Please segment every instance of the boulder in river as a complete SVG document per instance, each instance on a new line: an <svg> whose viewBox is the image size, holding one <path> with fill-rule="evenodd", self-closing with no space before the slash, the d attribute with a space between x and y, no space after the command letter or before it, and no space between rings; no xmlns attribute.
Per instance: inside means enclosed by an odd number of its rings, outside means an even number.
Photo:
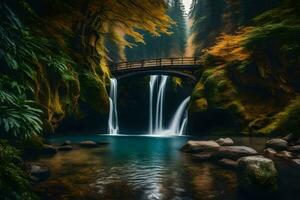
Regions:
<svg viewBox="0 0 300 200"><path fill-rule="evenodd" d="M270 139L272 140L268 140L266 143L266 147L268 147L272 148L276 150L283 150L287 149L288 145L288 142L282 139Z"/></svg>
<svg viewBox="0 0 300 200"><path fill-rule="evenodd" d="M289 143L295 140L296 138L296 136L292 133L291 133L287 135L282 138L284 140L288 142Z"/></svg>
<svg viewBox="0 0 300 200"><path fill-rule="evenodd" d="M214 141L211 140L207 141L195 141L189 140L181 149L181 151L191 153L196 153L204 151L204 150L213 149L220 147L220 145Z"/></svg>
<svg viewBox="0 0 300 200"><path fill-rule="evenodd" d="M294 145L296 146L292 146L288 148L288 151L295 153L300 153L300 145Z"/></svg>
<svg viewBox="0 0 300 200"><path fill-rule="evenodd" d="M64 141L64 142L61 146L71 145L72 144L71 141L68 140Z"/></svg>
<svg viewBox="0 0 300 200"><path fill-rule="evenodd" d="M99 146L100 145L93 141L83 141L79 143L80 146L86 148L94 148Z"/></svg>
<svg viewBox="0 0 300 200"><path fill-rule="evenodd" d="M41 154L44 155L53 155L57 153L57 150L54 146L50 145L44 144L41 150Z"/></svg>
<svg viewBox="0 0 300 200"><path fill-rule="evenodd" d="M299 171L300 167L300 159L292 159L291 162L293 167L296 167Z"/></svg>
<svg viewBox="0 0 300 200"><path fill-rule="evenodd" d="M273 191L277 190L277 178L278 174L273 161L270 159L266 158L262 156L249 156L241 158L238 161L238 180L239 188L245 191L263 191L261 192Z"/></svg>
<svg viewBox="0 0 300 200"><path fill-rule="evenodd" d="M28 173L29 173L30 177L33 181L37 181L38 182L46 180L50 175L50 169L46 165L39 163L27 163L26 165Z"/></svg>
<svg viewBox="0 0 300 200"><path fill-rule="evenodd" d="M230 138L219 138L219 139L215 141L221 146L229 146L234 144L234 141Z"/></svg>
<svg viewBox="0 0 300 200"><path fill-rule="evenodd" d="M196 153L201 152L205 150L211 149L215 149L219 147L220 147L220 145L214 141L188 141L181 149L181 151L191 153Z"/></svg>
<svg viewBox="0 0 300 200"><path fill-rule="evenodd" d="M245 146L222 146L218 148L218 149L215 153L215 157L220 158L226 158L235 160L244 156L249 156L258 154L257 153L257 151L252 148Z"/></svg>
<svg viewBox="0 0 300 200"><path fill-rule="evenodd" d="M69 151L73 150L73 147L70 145L65 145L58 147L58 149L56 150L61 151Z"/></svg>
<svg viewBox="0 0 300 200"><path fill-rule="evenodd" d="M293 158L293 156L291 152L287 151L281 151L277 153L276 152L276 156L281 158L288 159Z"/></svg>
<svg viewBox="0 0 300 200"><path fill-rule="evenodd" d="M271 148L268 148L264 149L264 155L269 158L273 158L277 152L273 149Z"/></svg>

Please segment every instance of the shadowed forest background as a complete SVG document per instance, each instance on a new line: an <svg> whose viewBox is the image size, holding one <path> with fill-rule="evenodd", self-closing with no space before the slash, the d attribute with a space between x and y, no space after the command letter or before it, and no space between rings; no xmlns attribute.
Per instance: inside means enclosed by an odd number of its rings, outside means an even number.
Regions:
<svg viewBox="0 0 300 200"><path fill-rule="evenodd" d="M159 0L63 0L0 0L0 164L0 197L7 199L37 199L38 195L34 193L28 177L21 164L23 159L33 155L42 147L45 137L51 134L90 130L105 132L107 128L107 118L109 110L109 100L108 95L111 75L110 68L114 63L154 58L181 57L186 56L199 58L203 67L196 72L197 82L195 86L179 78L173 77L169 92L170 99L190 95L188 133L192 135L211 134L220 134L254 136L276 136L290 133L299 134L300 114L300 2L296 0L193 0L190 10L185 10L182 1L178 0L163 1ZM145 91L150 77L139 77L125 80L119 89L120 93L118 101L120 117L124 119L123 126L129 131L138 131L147 126L146 122L148 114L143 110L147 105L148 95ZM178 103L177 99L168 104L166 111ZM129 110L137 116L131 119Z"/></svg>

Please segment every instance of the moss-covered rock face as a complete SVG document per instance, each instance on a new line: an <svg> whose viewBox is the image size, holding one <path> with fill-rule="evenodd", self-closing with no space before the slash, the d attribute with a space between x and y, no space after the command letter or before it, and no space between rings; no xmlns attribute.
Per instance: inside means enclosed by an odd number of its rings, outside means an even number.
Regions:
<svg viewBox="0 0 300 200"><path fill-rule="evenodd" d="M190 132L195 132L205 130L210 132L218 130L225 130L229 132L243 132L251 134L269 134L273 133L284 134L288 132L297 132L298 125L300 122L299 113L300 77L300 67L299 51L300 41L298 36L300 33L299 2L292 0L285 0L278 6L266 11L252 19L253 22L251 26L247 25L240 29L236 29L233 33L229 34L225 31L219 34L219 38L203 52L203 68L200 73L199 80L193 92L190 108ZM204 36L201 40L207 40Z"/></svg>
<svg viewBox="0 0 300 200"><path fill-rule="evenodd" d="M198 113L198 117L202 118L203 115L203 120L192 119L196 123L202 132L202 130L209 131L219 131L224 128L228 128L232 130L239 129L241 125L247 118L244 111L245 109L242 105L238 95L237 89L229 78L225 67L220 65L219 67L211 68L204 71L202 76L200 80L197 84L193 92L190 108L191 117L193 117L193 113ZM213 119L216 123L207 124L207 120L208 121L212 122Z"/></svg>
<svg viewBox="0 0 300 200"><path fill-rule="evenodd" d="M202 131L213 132L217 131L236 132L243 132L249 134L261 134L280 133L282 134L295 131L300 120L298 116L300 108L298 94L291 85L285 84L285 87L278 87L278 84L270 80L270 78L266 79L261 78L258 71L249 68L258 68L257 65L248 64L247 66L242 64L234 66L228 65L223 65L206 69L194 89L191 102L189 109L190 115L190 132Z"/></svg>

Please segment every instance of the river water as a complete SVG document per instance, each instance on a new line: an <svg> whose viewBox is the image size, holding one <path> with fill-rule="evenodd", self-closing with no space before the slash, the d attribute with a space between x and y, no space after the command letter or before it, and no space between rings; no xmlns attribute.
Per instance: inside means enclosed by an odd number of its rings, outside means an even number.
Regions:
<svg viewBox="0 0 300 200"><path fill-rule="evenodd" d="M55 136L49 139L51 143L60 144L66 140L70 140L74 143L86 140L92 140L98 142L107 142L110 144L94 149L86 149L78 148L68 152L60 152L53 157L39 159L38 162L41 162L49 166L51 170L51 177L46 181L36 185L37 190L42 194L43 199L73 199L87 199L122 200L130 199L145 200L192 200L227 199L225 200L245 199L245 197L237 192L237 182L235 172L210 163L199 163L194 161L189 154L181 153L179 150L185 142L192 138L186 137L166 137L134 136L84 135ZM299 180L292 174L286 173L287 170L283 170L280 180L280 192L275 196L279 199L298 199L292 196L300 189ZM233 138L236 143L251 146L260 152L263 148L266 139L258 138L245 138L237 137Z"/></svg>

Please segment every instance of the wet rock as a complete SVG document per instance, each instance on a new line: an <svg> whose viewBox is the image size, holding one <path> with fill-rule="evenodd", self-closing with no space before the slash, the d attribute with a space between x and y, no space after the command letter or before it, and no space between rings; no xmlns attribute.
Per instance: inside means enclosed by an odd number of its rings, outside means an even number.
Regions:
<svg viewBox="0 0 300 200"><path fill-rule="evenodd" d="M288 142L288 143L296 139L295 135L292 133L289 134L282 138L284 140Z"/></svg>
<svg viewBox="0 0 300 200"><path fill-rule="evenodd" d="M244 156L249 156L258 154L257 153L257 151L252 148L245 146L221 146L215 153L215 157L222 158L227 158L235 160Z"/></svg>
<svg viewBox="0 0 300 200"><path fill-rule="evenodd" d="M266 143L266 147L268 147L272 148L276 150L283 150L287 149L288 145L288 142L282 139L270 139L272 140L268 140Z"/></svg>
<svg viewBox="0 0 300 200"><path fill-rule="evenodd" d="M70 145L66 145L58 147L58 149L56 150L61 151L69 151L73 150L73 147Z"/></svg>
<svg viewBox="0 0 300 200"><path fill-rule="evenodd" d="M219 139L215 141L221 146L229 146L234 144L234 141L230 138L219 138Z"/></svg>
<svg viewBox="0 0 300 200"><path fill-rule="evenodd" d="M72 144L71 141L68 140L64 141L64 142L61 146L71 145Z"/></svg>
<svg viewBox="0 0 300 200"><path fill-rule="evenodd" d="M188 141L181 149L181 151L191 153L197 153L206 150L210 149L214 149L220 147L220 145L214 141Z"/></svg>
<svg viewBox="0 0 300 200"><path fill-rule="evenodd" d="M28 172L30 176L31 180L36 181L38 182L43 181L50 177L50 169L46 165L39 163L27 163L26 166Z"/></svg>
<svg viewBox="0 0 300 200"><path fill-rule="evenodd" d="M44 144L41 150L41 154L44 155L55 155L57 152L57 150L54 146L45 144L45 146Z"/></svg>
<svg viewBox="0 0 300 200"><path fill-rule="evenodd" d="M273 158L277 152L273 149L271 148L266 148L264 151L264 155L269 158Z"/></svg>
<svg viewBox="0 0 300 200"><path fill-rule="evenodd" d="M296 146L292 146L288 148L288 151L295 153L300 153L300 145L294 145Z"/></svg>
<svg viewBox="0 0 300 200"><path fill-rule="evenodd" d="M83 141L79 143L80 146L86 148L94 148L99 146L96 142L92 141Z"/></svg>
<svg viewBox="0 0 300 200"><path fill-rule="evenodd" d="M238 165L238 162L230 159L223 158L223 159L218 160L217 163L222 166L228 168L233 169L237 169Z"/></svg>
<svg viewBox="0 0 300 200"><path fill-rule="evenodd" d="M253 190L257 191L257 190L265 192L268 191L273 191L277 190L277 176L278 174L273 161L267 158L260 156L248 156L246 157L240 158L238 161L238 178L239 188L243 190L248 192Z"/></svg>
<svg viewBox="0 0 300 200"><path fill-rule="evenodd" d="M275 154L277 155L275 156L286 159L293 158L293 156L291 152L287 151L281 151Z"/></svg>
<svg viewBox="0 0 300 200"><path fill-rule="evenodd" d="M292 159L291 162L292 166L298 169L300 169L300 159Z"/></svg>

